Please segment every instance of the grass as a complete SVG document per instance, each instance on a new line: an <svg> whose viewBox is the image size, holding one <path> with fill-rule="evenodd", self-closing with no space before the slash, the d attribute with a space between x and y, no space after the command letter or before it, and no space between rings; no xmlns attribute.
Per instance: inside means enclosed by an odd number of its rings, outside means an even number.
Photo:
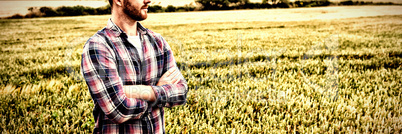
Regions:
<svg viewBox="0 0 402 134"><path fill-rule="evenodd" d="M253 22L222 22L171 24L162 25L152 21L143 22L146 27L163 35L170 44L175 53L175 57L189 83L188 101L186 105L165 110L167 133L253 133L343 133L347 132L366 133L400 133L402 128L401 104L402 72L402 52L401 48L402 26L402 16L365 17L349 19L278 22L257 21ZM93 104L86 86L79 73L80 56L84 42L98 30L106 25L107 16L88 16L84 17L52 18L13 20L0 20L3 31L0 35L1 46L0 63L0 125L0 132L15 133L25 132L32 133L91 133L94 126L92 112Z"/></svg>

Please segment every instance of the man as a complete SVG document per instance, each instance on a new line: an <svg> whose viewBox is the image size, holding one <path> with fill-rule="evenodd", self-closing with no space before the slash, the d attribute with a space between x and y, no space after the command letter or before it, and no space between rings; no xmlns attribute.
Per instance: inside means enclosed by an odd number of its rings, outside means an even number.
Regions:
<svg viewBox="0 0 402 134"><path fill-rule="evenodd" d="M99 31L86 42L82 55L81 70L89 89L92 98L95 105L93 112L95 123L94 133L165 133L164 107L170 107L185 104L187 92L187 83L178 69L171 49L165 40L159 35L145 28L138 22L147 18L147 7L151 0L109 0L112 10L112 14L106 27Z"/></svg>

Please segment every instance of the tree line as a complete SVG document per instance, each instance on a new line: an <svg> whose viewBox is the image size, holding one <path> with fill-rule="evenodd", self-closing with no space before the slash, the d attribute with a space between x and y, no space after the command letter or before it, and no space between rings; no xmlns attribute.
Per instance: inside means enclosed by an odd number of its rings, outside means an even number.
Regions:
<svg viewBox="0 0 402 134"><path fill-rule="evenodd" d="M46 17L65 16L71 16L90 15L97 15L110 14L111 10L110 6L109 5L102 7L94 8L90 7L86 7L78 5L76 6L63 6L55 8L49 7L39 7L41 8L32 7L28 8L29 12L26 15L16 14L12 16L8 17L9 18L27 18Z"/></svg>
<svg viewBox="0 0 402 134"><path fill-rule="evenodd" d="M277 8L285 8L306 7L317 7L321 6L340 5L396 5L395 3L389 2L377 2L379 3L369 2L360 1L344 0L336 3L328 0L297 0L293 2L292 2L288 0L264 0L260 3L252 3L248 0L197 0L195 1L201 5L202 5L201 10L223 10L244 9L256 9Z"/></svg>
<svg viewBox="0 0 402 134"><path fill-rule="evenodd" d="M78 5L76 6L67 7L69 6L63 6L55 8L49 7L39 7L41 8L32 7L28 8L29 12L29 13L25 15L17 14L6 18L12 19L17 18L28 18L45 17L66 16L71 16L92 15L100 15L109 14L111 13L111 9L110 5L98 8L86 7ZM196 10L196 7L191 5L186 5L181 7L177 7L170 5L166 7L163 7L159 5L153 5L148 7L148 12L152 13L165 12L177 12L192 11Z"/></svg>

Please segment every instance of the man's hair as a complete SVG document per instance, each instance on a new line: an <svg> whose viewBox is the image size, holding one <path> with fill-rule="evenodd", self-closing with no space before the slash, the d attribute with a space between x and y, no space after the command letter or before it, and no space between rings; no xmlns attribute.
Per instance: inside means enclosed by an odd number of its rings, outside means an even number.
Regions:
<svg viewBox="0 0 402 134"><path fill-rule="evenodd" d="M113 0L109 0L110 7L113 7Z"/></svg>

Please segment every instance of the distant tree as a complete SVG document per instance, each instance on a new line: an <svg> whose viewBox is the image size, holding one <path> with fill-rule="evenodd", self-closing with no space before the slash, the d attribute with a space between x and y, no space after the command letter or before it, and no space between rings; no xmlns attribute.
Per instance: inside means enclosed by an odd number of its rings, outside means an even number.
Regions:
<svg viewBox="0 0 402 134"><path fill-rule="evenodd" d="M290 3L286 0L283 0L279 2L276 4L277 7L282 8L289 8L290 7Z"/></svg>
<svg viewBox="0 0 402 134"><path fill-rule="evenodd" d="M97 14L97 10L96 12L95 8L89 7L84 7L83 14L86 15L93 15Z"/></svg>
<svg viewBox="0 0 402 134"><path fill-rule="evenodd" d="M29 6L28 11L33 12L33 10L36 8L32 7L30 7Z"/></svg>
<svg viewBox="0 0 402 134"><path fill-rule="evenodd" d="M205 10L225 10L233 8L239 8L250 3L249 0L196 0L196 3L198 3L202 5L202 9Z"/></svg>
<svg viewBox="0 0 402 134"><path fill-rule="evenodd" d="M111 6L110 5L106 5L108 6L101 7L94 9L96 10L96 14L100 15L105 14L110 14L111 12Z"/></svg>
<svg viewBox="0 0 402 134"><path fill-rule="evenodd" d="M59 13L60 13L61 16L71 16L84 15L84 7L82 6L75 6L71 7L63 6L58 8L55 10Z"/></svg>
<svg viewBox="0 0 402 134"><path fill-rule="evenodd" d="M353 5L355 3L351 0L348 0L340 2L341 5Z"/></svg>
<svg viewBox="0 0 402 134"><path fill-rule="evenodd" d="M163 10L162 11L162 6L158 5L152 5L154 6L149 6L148 9L149 12L155 12L153 13L158 12L162 12Z"/></svg>
<svg viewBox="0 0 402 134"><path fill-rule="evenodd" d="M304 5L303 1L295 1L294 3L296 7L304 7Z"/></svg>
<svg viewBox="0 0 402 134"><path fill-rule="evenodd" d="M17 19L24 18L24 16L20 14L15 14L9 17L6 18L10 19Z"/></svg>
<svg viewBox="0 0 402 134"><path fill-rule="evenodd" d="M42 17L42 14L39 12L33 11L35 12L31 12L25 15L24 18L29 18Z"/></svg>
<svg viewBox="0 0 402 134"><path fill-rule="evenodd" d="M262 3L260 8L272 8L272 5L269 3L267 2L270 0L262 0Z"/></svg>
<svg viewBox="0 0 402 134"><path fill-rule="evenodd" d="M168 5L165 10L165 12L175 12L176 11L176 7L175 7L172 5Z"/></svg>
<svg viewBox="0 0 402 134"><path fill-rule="evenodd" d="M216 10L228 8L230 3L229 0L197 0L196 2L202 5L202 8L205 10Z"/></svg>
<svg viewBox="0 0 402 134"><path fill-rule="evenodd" d="M248 0L238 0L236 1L234 2L236 3L230 3L235 7L243 9L246 8L250 5L250 1Z"/></svg>
<svg viewBox="0 0 402 134"><path fill-rule="evenodd" d="M30 12L25 15L24 18L29 18L40 17L44 15L41 13L40 12L37 8L38 7L31 7L27 9L30 11Z"/></svg>
<svg viewBox="0 0 402 134"><path fill-rule="evenodd" d="M322 1L317 1L317 5L320 6L328 6L332 3L328 0L320 0Z"/></svg>
<svg viewBox="0 0 402 134"><path fill-rule="evenodd" d="M281 0L271 0L272 4L276 4L275 5Z"/></svg>
<svg viewBox="0 0 402 134"><path fill-rule="evenodd" d="M44 16L50 16L48 17L53 16L57 16L58 14L53 8L47 7L41 7L39 10L40 12L44 14Z"/></svg>
<svg viewBox="0 0 402 134"><path fill-rule="evenodd" d="M189 4L186 4L184 7L185 11L193 11L197 8L193 5L193 3Z"/></svg>

